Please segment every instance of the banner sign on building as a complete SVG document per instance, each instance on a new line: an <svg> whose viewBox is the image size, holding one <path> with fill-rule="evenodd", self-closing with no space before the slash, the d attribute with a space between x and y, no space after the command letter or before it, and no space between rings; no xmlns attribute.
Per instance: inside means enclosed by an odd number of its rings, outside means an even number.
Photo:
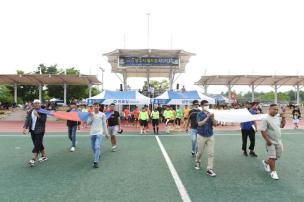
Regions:
<svg viewBox="0 0 304 202"><path fill-rule="evenodd" d="M164 57L119 57L119 66L122 67L130 67L135 66L133 67L144 66L178 66L179 64L179 60L178 58Z"/></svg>

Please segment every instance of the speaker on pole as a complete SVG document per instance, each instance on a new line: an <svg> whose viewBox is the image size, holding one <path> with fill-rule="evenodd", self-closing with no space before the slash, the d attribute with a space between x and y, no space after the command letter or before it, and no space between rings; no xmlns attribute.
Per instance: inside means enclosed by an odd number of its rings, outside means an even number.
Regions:
<svg viewBox="0 0 304 202"><path fill-rule="evenodd" d="M179 89L179 83L177 83L176 88L178 91Z"/></svg>
<svg viewBox="0 0 304 202"><path fill-rule="evenodd" d="M123 91L123 84L120 84L120 91Z"/></svg>

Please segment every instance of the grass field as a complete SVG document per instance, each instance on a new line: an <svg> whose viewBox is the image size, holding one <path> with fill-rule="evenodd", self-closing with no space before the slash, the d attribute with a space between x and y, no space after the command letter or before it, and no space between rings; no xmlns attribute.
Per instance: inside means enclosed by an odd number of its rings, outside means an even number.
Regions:
<svg viewBox="0 0 304 202"><path fill-rule="evenodd" d="M49 160L31 168L26 164L31 157L32 144L29 136L10 133L0 133L0 201L182 201L181 197L155 136L149 135L143 136L132 134L122 135L118 137L119 144L117 152L111 152L110 142L104 138L102 145L102 161L99 169L92 169L92 154L88 135L84 133L79 133L77 150L73 153L69 151L69 142L65 134L59 133L47 133L45 139L45 144ZM226 132L216 133L215 156L215 171L218 177L212 178L204 174L204 169L198 171L194 169L194 159L190 153L190 137L184 134L174 135L159 135L160 140L168 154L189 196L192 201L300 201L304 201L304 175L303 148L304 136L303 131L285 131L283 136L284 150L282 158L278 162L278 172L280 180L274 182L263 169L261 161L266 155L262 139L258 133L257 137L256 150L259 158L243 157L240 150L241 136L236 132ZM202 167L206 167L206 156L205 154Z"/></svg>

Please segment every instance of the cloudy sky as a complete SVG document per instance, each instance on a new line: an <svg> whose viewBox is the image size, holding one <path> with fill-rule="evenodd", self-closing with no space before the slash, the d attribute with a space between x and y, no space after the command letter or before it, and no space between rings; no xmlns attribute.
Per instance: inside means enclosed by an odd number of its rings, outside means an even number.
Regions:
<svg viewBox="0 0 304 202"><path fill-rule="evenodd" d="M190 61L186 69L186 73L180 77L177 82L189 89L197 88L192 84L204 73L211 74L304 74L304 1L298 0L257 0L253 1L241 0L214 0L210 1L176 0L113 0L109 1L95 0L85 0L81 1L73 0L5 0L0 2L0 73L15 73L17 69L32 71L41 63L48 65L57 64L60 68L76 67L84 74L98 74L98 67L105 67L105 89L118 89L120 82L115 75L110 73L111 68L103 54L119 48L147 48L147 13L151 13L150 18L150 48L165 49L183 49L197 54ZM127 80L132 88L141 88L144 79L131 79ZM223 87L213 87L208 90L216 93L227 90ZM256 90L270 90L270 88L261 87ZM249 87L234 89L248 91Z"/></svg>

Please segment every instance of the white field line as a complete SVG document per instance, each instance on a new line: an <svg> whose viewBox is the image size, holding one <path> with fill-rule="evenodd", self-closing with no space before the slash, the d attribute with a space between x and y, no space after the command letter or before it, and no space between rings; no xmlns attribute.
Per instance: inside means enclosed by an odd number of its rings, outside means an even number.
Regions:
<svg viewBox="0 0 304 202"><path fill-rule="evenodd" d="M0 133L0 137L25 137L29 136L29 134L25 135L20 133L20 135L16 135L15 133L10 135L11 134L8 134L13 132L9 132L7 133L2 135L1 133L5 133L3 132ZM139 135L133 134L135 135L129 134L126 134L122 135L116 135L119 137L152 137L156 135ZM166 134L164 135L160 135L158 136L165 137L184 137L191 136L188 134ZM218 133L220 134L215 133L215 136L241 136L241 133ZM50 134L46 133L45 136L46 137L65 137L68 135L63 133L57 134ZM77 134L77 136L89 137L90 136L89 133L85 134L81 133L82 134ZM296 135L301 133L283 133L283 135Z"/></svg>
<svg viewBox="0 0 304 202"><path fill-rule="evenodd" d="M158 136L157 134L155 137L161 150L163 155L165 159L169 169L177 187L180 194L181 198L183 202L191 202L191 200L186 189L185 188L174 166L170 158L165 149Z"/></svg>

